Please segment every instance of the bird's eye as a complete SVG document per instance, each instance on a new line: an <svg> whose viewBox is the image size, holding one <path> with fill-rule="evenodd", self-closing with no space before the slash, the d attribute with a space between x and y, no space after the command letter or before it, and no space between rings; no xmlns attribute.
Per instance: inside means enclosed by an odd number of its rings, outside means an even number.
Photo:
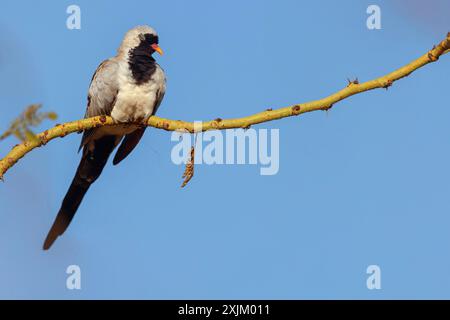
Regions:
<svg viewBox="0 0 450 320"><path fill-rule="evenodd" d="M158 36L151 34L145 34L145 40L148 44L152 45L153 44L158 44Z"/></svg>
<svg viewBox="0 0 450 320"><path fill-rule="evenodd" d="M139 38L141 41L145 41L145 37L146 38L144 34L139 34Z"/></svg>

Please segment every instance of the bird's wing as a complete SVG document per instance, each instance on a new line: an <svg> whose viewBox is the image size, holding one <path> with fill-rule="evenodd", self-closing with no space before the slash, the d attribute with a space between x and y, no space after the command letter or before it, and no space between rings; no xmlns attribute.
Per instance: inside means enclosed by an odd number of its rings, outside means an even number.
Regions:
<svg viewBox="0 0 450 320"><path fill-rule="evenodd" d="M126 135L114 157L113 161L113 165L117 165L119 163L129 155L134 149L139 142L143 135L147 127L143 127L136 130L131 133ZM154 115L159 107L163 99L165 92L165 86L163 86L156 92L155 103L153 110L152 115Z"/></svg>
<svg viewBox="0 0 450 320"><path fill-rule="evenodd" d="M117 62L113 58L104 61L99 65L92 78L89 89L87 102L87 107L85 115L85 118L104 115L106 116L110 116L115 103L118 92L117 74L118 68ZM90 140L95 129L89 129L84 132L79 150L81 150Z"/></svg>
<svg viewBox="0 0 450 320"><path fill-rule="evenodd" d="M155 104L152 115L155 115L164 97L165 93L165 86L158 90L158 91L156 95L156 99Z"/></svg>

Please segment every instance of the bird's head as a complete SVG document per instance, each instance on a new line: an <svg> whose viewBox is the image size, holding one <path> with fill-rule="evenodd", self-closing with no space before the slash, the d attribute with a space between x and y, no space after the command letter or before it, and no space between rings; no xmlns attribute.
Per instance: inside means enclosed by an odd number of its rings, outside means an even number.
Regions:
<svg viewBox="0 0 450 320"><path fill-rule="evenodd" d="M118 53L121 55L128 55L132 52L137 55L150 56L155 52L158 52L161 56L163 53L162 49L158 46L159 39L157 34L155 30L149 26L143 25L145 26L139 26L132 29L127 32L119 48Z"/></svg>

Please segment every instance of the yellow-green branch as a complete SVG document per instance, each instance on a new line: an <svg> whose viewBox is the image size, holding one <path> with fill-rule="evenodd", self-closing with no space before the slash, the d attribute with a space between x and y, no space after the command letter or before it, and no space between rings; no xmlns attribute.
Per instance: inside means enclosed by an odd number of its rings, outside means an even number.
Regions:
<svg viewBox="0 0 450 320"><path fill-rule="evenodd" d="M440 56L450 52L450 33L448 33L446 39L422 56L406 65L386 75L370 81L360 83L356 80L351 82L343 89L325 98L309 102L297 104L290 106L273 110L269 109L262 112L241 118L229 119L222 119L218 118L214 120L203 122L198 127L192 122L166 119L155 116L152 116L145 125L169 131L184 130L189 132L227 129L236 128L248 128L253 125L318 110L328 110L336 103L353 95L378 88L388 88L396 81L407 76L416 70L430 63L438 60ZM29 152L36 148L41 146L58 137L63 137L70 133L79 132L84 130L101 126L114 125L112 118L104 116L100 116L71 122L56 126L37 135L37 139L29 140L15 146L6 157L0 160L0 179L2 179L7 170L11 168L15 163Z"/></svg>

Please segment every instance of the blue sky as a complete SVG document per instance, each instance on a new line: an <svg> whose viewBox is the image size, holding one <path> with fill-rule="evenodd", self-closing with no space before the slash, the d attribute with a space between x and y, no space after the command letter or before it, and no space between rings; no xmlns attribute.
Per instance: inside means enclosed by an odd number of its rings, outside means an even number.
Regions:
<svg viewBox="0 0 450 320"><path fill-rule="evenodd" d="M173 145L168 132L149 129L138 148L119 167L108 166L88 194L69 229L47 253L40 249L78 164L79 135L69 135L31 153L6 174L6 182L0 185L0 298L49 298L66 299L89 298L186 299L247 298L282 299L327 298L450 298L450 170L450 111L448 103L450 57L446 56L395 84L392 88L364 93L337 104L329 113L319 112L260 125L256 128L280 129L280 171L274 176L261 176L256 165L199 165L188 187L180 189L183 166L175 166L169 157ZM136 25L149 24L158 31L165 56L157 58L167 75L167 93L158 115L174 119L201 120L244 116L264 110L321 98L345 86L349 77L365 81L384 74L422 55L450 31L447 14L450 8L448 1L393 1L159 1L43 1L37 7L33 1L3 1L0 16L0 132L30 103L43 103L45 109L58 112L60 122L78 119L84 115L87 91L92 73L103 59L113 56L125 32ZM366 29L366 8L375 2L382 9L382 30ZM81 266L82 290L66 289L66 267L73 264ZM381 267L382 290L366 289L366 267L375 264ZM81 30L66 29L66 8L72 3L81 7ZM0 155L4 155L16 141L10 139L0 143ZM40 129L51 126L47 121Z"/></svg>

